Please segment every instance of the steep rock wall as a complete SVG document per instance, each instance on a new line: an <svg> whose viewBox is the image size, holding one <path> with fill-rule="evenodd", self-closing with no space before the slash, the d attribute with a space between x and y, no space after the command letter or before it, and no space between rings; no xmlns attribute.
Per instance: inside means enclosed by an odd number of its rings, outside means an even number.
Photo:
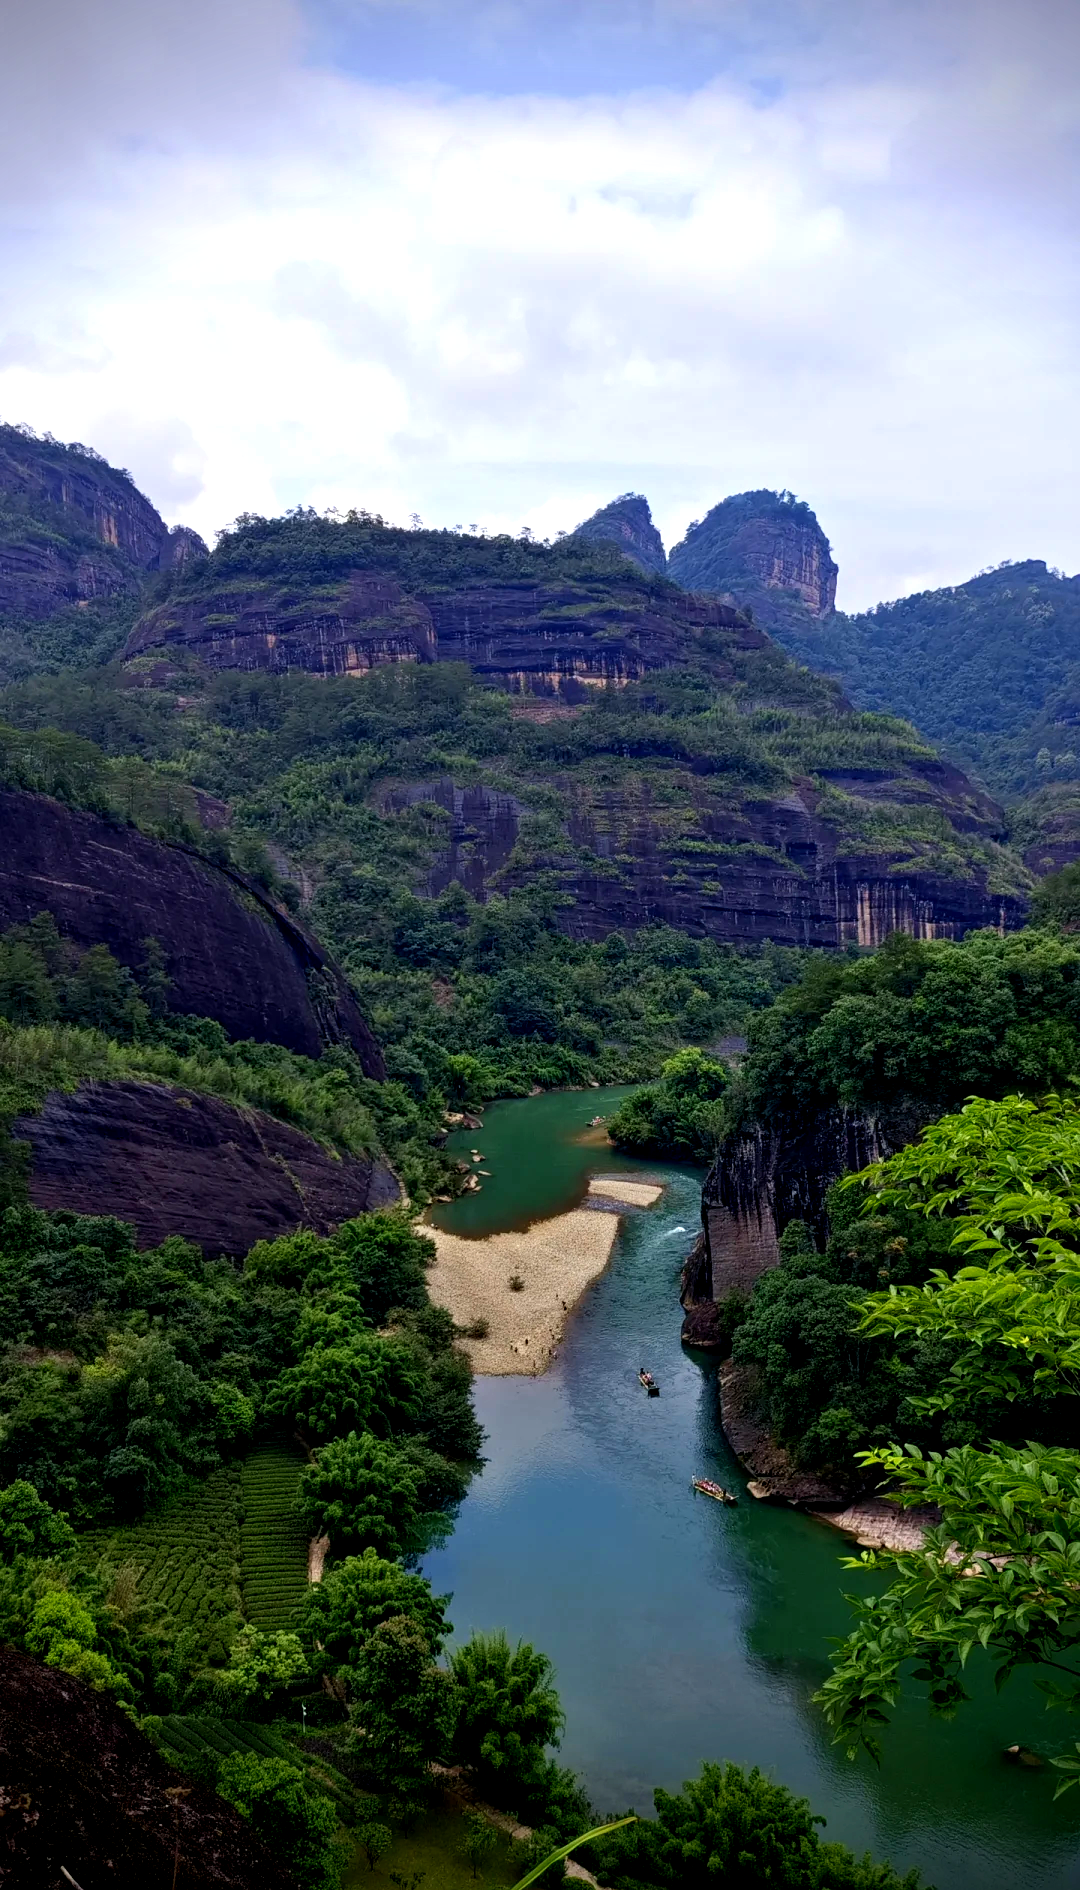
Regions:
<svg viewBox="0 0 1080 1890"><path fill-rule="evenodd" d="M779 1239L790 1221L805 1220L821 1243L827 1236L826 1199L830 1188L839 1177L890 1155L913 1140L932 1117L932 1112L908 1103L871 1116L860 1110L836 1108L782 1118L749 1134L731 1135L722 1145L703 1185L702 1232L683 1270L681 1297L687 1315L683 1335L687 1342L709 1347L715 1338L715 1306L733 1292L748 1293L759 1276L779 1262Z"/></svg>
<svg viewBox="0 0 1080 1890"><path fill-rule="evenodd" d="M379 1048L344 979L316 941L242 875L213 865L190 851L41 796L0 788L0 930L49 910L62 933L83 948L103 943L133 972L143 965L145 939L155 937L164 950L171 1009L215 1018L232 1037L274 1042L316 1058L326 1043L345 1043L357 1053L367 1074L380 1079L386 1073Z"/></svg>
<svg viewBox="0 0 1080 1890"><path fill-rule="evenodd" d="M260 582L179 599L154 607L136 626L124 651L128 659L167 644L187 647L213 668L300 670L320 675L361 674L384 662L463 662L508 690L584 700L592 687L628 681L687 660L687 637L715 628L739 629L754 648L765 642L729 605L618 580L597 584L507 582L408 593L394 578L354 571L346 582L302 589Z"/></svg>
<svg viewBox="0 0 1080 1890"><path fill-rule="evenodd" d="M88 1083L73 1094L50 1093L40 1114L17 1119L12 1132L31 1149L30 1197L38 1208L113 1216L134 1225L140 1247L152 1247L173 1233L195 1241L209 1254L244 1255L256 1240L276 1238L303 1226L325 1234L345 1219L398 1200L400 1191L392 1173L377 1161L352 1157L337 1158L305 1134L257 1111L240 1110L206 1094L134 1080Z"/></svg>

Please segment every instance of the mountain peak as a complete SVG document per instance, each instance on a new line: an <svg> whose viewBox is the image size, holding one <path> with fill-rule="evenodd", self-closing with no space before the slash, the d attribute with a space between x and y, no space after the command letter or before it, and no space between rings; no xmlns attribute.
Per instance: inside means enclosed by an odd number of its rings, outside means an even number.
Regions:
<svg viewBox="0 0 1080 1890"><path fill-rule="evenodd" d="M578 528L572 536L590 541L614 544L623 554L649 572L662 574L666 572L667 561L662 539L653 523L649 503L643 495L630 492L622 495L595 513Z"/></svg>
<svg viewBox="0 0 1080 1890"><path fill-rule="evenodd" d="M786 611L819 619L829 616L834 608L838 572L827 538L811 508L792 493L760 489L727 497L691 526L682 542L672 550L668 564L669 575L686 589L732 594L739 603L751 603L759 620L768 627ZM776 592L788 593L787 599L775 596Z"/></svg>

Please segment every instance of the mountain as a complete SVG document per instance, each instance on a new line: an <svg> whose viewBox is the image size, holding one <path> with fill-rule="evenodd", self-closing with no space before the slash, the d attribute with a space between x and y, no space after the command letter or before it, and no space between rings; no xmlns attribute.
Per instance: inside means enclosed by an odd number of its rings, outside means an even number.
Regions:
<svg viewBox="0 0 1080 1890"><path fill-rule="evenodd" d="M832 558L829 543L810 507L791 493L763 489L730 496L711 509L702 520L694 523L668 557L668 574L685 589L732 597L774 635L829 617L834 609L838 569Z"/></svg>
<svg viewBox="0 0 1080 1890"><path fill-rule="evenodd" d="M642 494L627 493L600 509L576 529L573 538L589 543L612 544L624 555L648 571L663 574L667 567L667 559L661 536L653 523L648 501Z"/></svg>
<svg viewBox="0 0 1080 1890"><path fill-rule="evenodd" d="M207 560L158 580L162 595L135 625L125 649L129 678L175 691L169 665L183 661L182 702L200 685L229 670L264 677L249 713L277 721L300 671L328 680L397 669L397 690L312 698L302 751L283 746L276 769L283 776L307 753L346 758L359 741L367 758L364 800L393 848L422 805L437 810L424 860L411 857L412 885L432 897L457 880L479 899L545 882L564 902L560 923L572 936L596 937L652 919L733 944L872 942L894 926L955 932L1009 915L1024 881L997 847L1000 812L902 725L853 714L833 687L796 666L732 605L691 594L621 558L610 544L567 539L550 548L524 541L394 529L361 514L343 521L295 514L284 520L245 520ZM318 887L339 857L345 821L310 853L309 882ZM231 786L220 770L199 776L200 786L228 795ZM442 686L421 679L446 665L458 672ZM192 730L202 740L206 711Z"/></svg>
<svg viewBox="0 0 1080 1890"><path fill-rule="evenodd" d="M35 435L27 428L0 425L0 609L4 622L0 668L0 681L60 667L72 658L93 662L113 652L131 625L134 601L141 595L148 573L177 567L207 553L202 540L187 527L169 529L126 472L111 466L91 448Z"/></svg>
<svg viewBox="0 0 1080 1890"><path fill-rule="evenodd" d="M963 765L973 767L992 790L1015 798L1053 783L1080 782L1080 576L1066 577L1038 559L999 566L957 586L916 594L856 615L837 613L824 623L780 626L774 632L792 654L839 678L850 697L861 707L905 714Z"/></svg>

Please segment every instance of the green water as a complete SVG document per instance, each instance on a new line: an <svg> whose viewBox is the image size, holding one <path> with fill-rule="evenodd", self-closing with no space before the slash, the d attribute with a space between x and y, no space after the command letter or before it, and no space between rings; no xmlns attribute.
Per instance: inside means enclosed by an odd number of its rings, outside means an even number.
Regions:
<svg viewBox="0 0 1080 1890"><path fill-rule="evenodd" d="M884 1765L847 1761L832 1744L811 1697L827 1671L828 1642L846 1628L844 1593L864 1579L840 1568L846 1541L820 1522L746 1498L733 1510L692 1495L688 1481L695 1472L745 1487L718 1427L712 1367L679 1345L678 1271L699 1223L700 1173L627 1160L578 1140L591 1116L610 1113L625 1090L548 1095L492 1106L481 1130L453 1138L454 1153L480 1149L493 1176L480 1193L440 1211L440 1223L471 1236L521 1224L574 1206L592 1172L653 1173L668 1183L655 1208L626 1216L611 1267L578 1307L554 1366L540 1379L477 1379L476 1404L488 1435L486 1468L473 1484L452 1539L425 1563L438 1592L451 1592L457 1636L500 1625L546 1650L554 1660L568 1724L561 1757L580 1772L599 1809L650 1808L653 1786L676 1787L708 1757L759 1765L803 1795L828 1819L826 1835L921 1871L938 1890L1059 1890L1080 1884L1080 1793L1052 1804L1053 1774L1009 1767L1000 1754L1013 1741L1050 1753L1076 1736L1065 1716L1046 1714L1030 1685L1014 1682L996 1699L987 1673L977 1675L977 1698L954 1722L933 1721L914 1695L903 1704L886 1739ZM661 1397L647 1400L635 1379L643 1360L662 1382Z"/></svg>

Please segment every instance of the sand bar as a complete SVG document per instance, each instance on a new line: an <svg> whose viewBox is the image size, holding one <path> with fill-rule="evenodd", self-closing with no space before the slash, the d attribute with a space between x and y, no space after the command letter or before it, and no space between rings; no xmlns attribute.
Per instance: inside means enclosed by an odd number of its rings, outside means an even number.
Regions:
<svg viewBox="0 0 1080 1890"><path fill-rule="evenodd" d="M594 1177L589 1180L588 1194L642 1208L650 1206L659 1199L664 1190L661 1184L635 1181L620 1177Z"/></svg>

